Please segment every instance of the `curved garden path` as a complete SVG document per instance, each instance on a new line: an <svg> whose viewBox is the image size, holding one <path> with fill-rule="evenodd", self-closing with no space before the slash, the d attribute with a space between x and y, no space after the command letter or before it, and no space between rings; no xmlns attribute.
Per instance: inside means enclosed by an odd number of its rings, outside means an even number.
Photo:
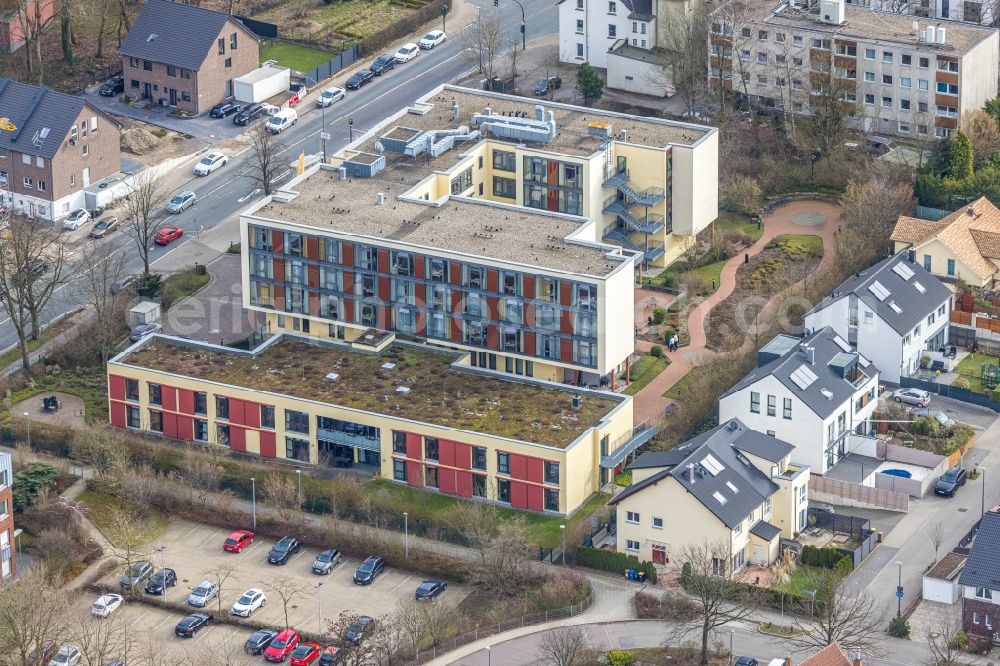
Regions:
<svg viewBox="0 0 1000 666"><path fill-rule="evenodd" d="M765 217L762 236L754 245L733 257L723 266L718 289L688 312L687 327L691 343L668 355L671 363L665 370L634 396L633 407L635 424L650 419L655 422L664 414L664 409L674 401L662 396L695 366L716 353L706 347L705 321L713 307L731 295L735 289L737 271L744 261L744 253L755 257L776 237L784 234L817 235L823 239L824 253L816 273L828 270L833 263L836 255L835 235L839 225L841 209L838 205L816 200L792 201ZM777 294L764 306L763 315L778 306L783 294ZM636 350L646 352L654 345L650 341L636 341ZM821 215L825 219L817 224ZM812 223L803 223L807 218Z"/></svg>

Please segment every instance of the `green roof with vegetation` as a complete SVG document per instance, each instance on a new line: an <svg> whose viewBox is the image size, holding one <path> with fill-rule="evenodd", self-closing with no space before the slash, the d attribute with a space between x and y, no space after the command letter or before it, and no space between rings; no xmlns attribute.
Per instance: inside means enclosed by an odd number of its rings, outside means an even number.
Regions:
<svg viewBox="0 0 1000 666"><path fill-rule="evenodd" d="M568 446L620 404L621 398L583 392L579 409L572 406L574 390L500 378L481 371L453 366L455 355L395 342L379 353L364 353L338 345L315 343L289 337L280 340L249 356L212 347L189 344L156 336L142 346L112 362L260 391L265 391L379 414L561 448Z"/></svg>

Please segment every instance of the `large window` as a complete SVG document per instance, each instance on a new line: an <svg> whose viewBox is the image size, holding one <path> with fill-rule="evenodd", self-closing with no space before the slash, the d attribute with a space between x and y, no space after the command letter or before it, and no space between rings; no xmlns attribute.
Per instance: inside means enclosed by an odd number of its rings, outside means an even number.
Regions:
<svg viewBox="0 0 1000 666"><path fill-rule="evenodd" d="M399 481L407 482L407 467L405 461L393 459L393 479Z"/></svg>
<svg viewBox="0 0 1000 666"><path fill-rule="evenodd" d="M216 418L225 419L229 419L229 405L228 398L224 396L216 396Z"/></svg>
<svg viewBox="0 0 1000 666"><path fill-rule="evenodd" d="M302 462L310 462L310 444L309 440L290 437L286 437L286 458Z"/></svg>
<svg viewBox="0 0 1000 666"><path fill-rule="evenodd" d="M140 414L139 407L130 405L126 407L126 427L136 429L140 428Z"/></svg>
<svg viewBox="0 0 1000 666"><path fill-rule="evenodd" d="M208 440L208 421L200 419L194 419L194 440L205 442Z"/></svg>
<svg viewBox="0 0 1000 666"><path fill-rule="evenodd" d="M260 419L261 427L273 429L275 426L275 407L268 405L260 405Z"/></svg>
<svg viewBox="0 0 1000 666"><path fill-rule="evenodd" d="M150 420L150 431L162 433L163 431L162 412L155 410L149 410Z"/></svg>
<svg viewBox="0 0 1000 666"><path fill-rule="evenodd" d="M459 195L472 187L472 168L470 167L451 180L451 195Z"/></svg>
<svg viewBox="0 0 1000 666"><path fill-rule="evenodd" d="M139 401L139 384L138 380L130 379L126 379L125 385L126 393L126 400Z"/></svg>
<svg viewBox="0 0 1000 666"><path fill-rule="evenodd" d="M493 168L497 170L512 172L516 172L516 154L512 152L493 150Z"/></svg>
<svg viewBox="0 0 1000 666"><path fill-rule="evenodd" d="M439 481L438 468L435 466L427 465L424 469L424 486L431 488L439 488Z"/></svg>
<svg viewBox="0 0 1000 666"><path fill-rule="evenodd" d="M505 479L497 479L497 501L505 503L510 503L510 481Z"/></svg>
<svg viewBox="0 0 1000 666"><path fill-rule="evenodd" d="M751 413L760 413L760 392L750 391L750 409Z"/></svg>
<svg viewBox="0 0 1000 666"><path fill-rule="evenodd" d="M524 157L524 206L576 215L582 214L582 191L580 187L580 169L578 165L545 159L540 157Z"/></svg>
<svg viewBox="0 0 1000 666"><path fill-rule="evenodd" d="M559 492L560 491L546 488L544 491L544 509L548 511L559 511Z"/></svg>
<svg viewBox="0 0 1000 666"><path fill-rule="evenodd" d="M767 416L776 416L776 396L772 395L767 395Z"/></svg>
<svg viewBox="0 0 1000 666"><path fill-rule="evenodd" d="M472 480L473 480L472 493L473 497L486 498L487 496L487 478L483 475L473 475Z"/></svg>
<svg viewBox="0 0 1000 666"><path fill-rule="evenodd" d="M493 179L493 194L497 197L511 199L516 199L516 181L512 179L495 176Z"/></svg>
<svg viewBox="0 0 1000 666"><path fill-rule="evenodd" d="M544 479L545 483L557 485L559 484L560 477L559 468L559 463L554 461L545 461L544 466Z"/></svg>
<svg viewBox="0 0 1000 666"><path fill-rule="evenodd" d="M479 470L486 470L487 466L487 452L486 448L480 447L472 447L472 468Z"/></svg>
<svg viewBox="0 0 1000 666"><path fill-rule="evenodd" d="M424 455L425 459L435 461L439 459L439 443L436 438L426 437L424 439Z"/></svg>
<svg viewBox="0 0 1000 666"><path fill-rule="evenodd" d="M392 435L393 453L400 454L406 454L406 433L399 431L393 431Z"/></svg>
<svg viewBox="0 0 1000 666"><path fill-rule="evenodd" d="M162 390L160 384L148 383L149 397L149 403L155 405L162 405Z"/></svg>
<svg viewBox="0 0 1000 666"><path fill-rule="evenodd" d="M194 414L205 415L207 414L207 394L204 392L194 392Z"/></svg>
<svg viewBox="0 0 1000 666"><path fill-rule="evenodd" d="M510 466L509 453L501 451L497 451L497 474L510 474Z"/></svg>
<svg viewBox="0 0 1000 666"><path fill-rule="evenodd" d="M448 282L448 263L445 259L431 257L429 260L428 278L432 281L437 282Z"/></svg>
<svg viewBox="0 0 1000 666"><path fill-rule="evenodd" d="M285 409L285 429L292 432L307 434L309 433L309 416L307 413Z"/></svg>

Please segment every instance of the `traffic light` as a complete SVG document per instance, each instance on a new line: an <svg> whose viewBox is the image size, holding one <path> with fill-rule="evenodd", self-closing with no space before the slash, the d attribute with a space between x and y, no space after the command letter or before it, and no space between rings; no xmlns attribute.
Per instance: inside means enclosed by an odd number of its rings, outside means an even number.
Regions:
<svg viewBox="0 0 1000 666"><path fill-rule="evenodd" d="M494 6L497 7L499 6L499 0L494 0Z"/></svg>
<svg viewBox="0 0 1000 666"><path fill-rule="evenodd" d="M523 36L525 32L525 26L526 25L522 24L520 26L520 32Z"/></svg>
<svg viewBox="0 0 1000 666"><path fill-rule="evenodd" d="M441 8L441 12L442 16L444 16L448 14L448 7L446 4L442 4Z"/></svg>

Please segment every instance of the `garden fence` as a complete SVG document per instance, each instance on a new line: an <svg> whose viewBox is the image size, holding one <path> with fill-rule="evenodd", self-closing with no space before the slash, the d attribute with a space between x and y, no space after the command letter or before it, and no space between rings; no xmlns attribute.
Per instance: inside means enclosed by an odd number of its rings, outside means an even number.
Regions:
<svg viewBox="0 0 1000 666"><path fill-rule="evenodd" d="M835 504L842 504L871 507L903 512L907 512L909 505L909 494L871 487L830 478L813 475L809 481L809 495L818 501L830 501Z"/></svg>
<svg viewBox="0 0 1000 666"><path fill-rule="evenodd" d="M302 72L303 75L311 79L317 83L333 76L347 67L360 58L361 52L361 48L357 43L345 49L325 63L307 72Z"/></svg>
<svg viewBox="0 0 1000 666"><path fill-rule="evenodd" d="M900 384L901 388L916 388L964 402L974 404L988 408L996 412L1000 412L1000 403L995 402L986 394L974 392L970 389L961 388L936 382L907 377L900 377ZM962 375L972 377L972 375Z"/></svg>
<svg viewBox="0 0 1000 666"><path fill-rule="evenodd" d="M480 627L447 640L427 650L418 652L411 661L406 662L407 666L417 666L428 662L442 655L484 638L495 636L514 629L546 623L552 621L578 616L590 608L594 600L593 591L584 601L564 608L538 612Z"/></svg>

